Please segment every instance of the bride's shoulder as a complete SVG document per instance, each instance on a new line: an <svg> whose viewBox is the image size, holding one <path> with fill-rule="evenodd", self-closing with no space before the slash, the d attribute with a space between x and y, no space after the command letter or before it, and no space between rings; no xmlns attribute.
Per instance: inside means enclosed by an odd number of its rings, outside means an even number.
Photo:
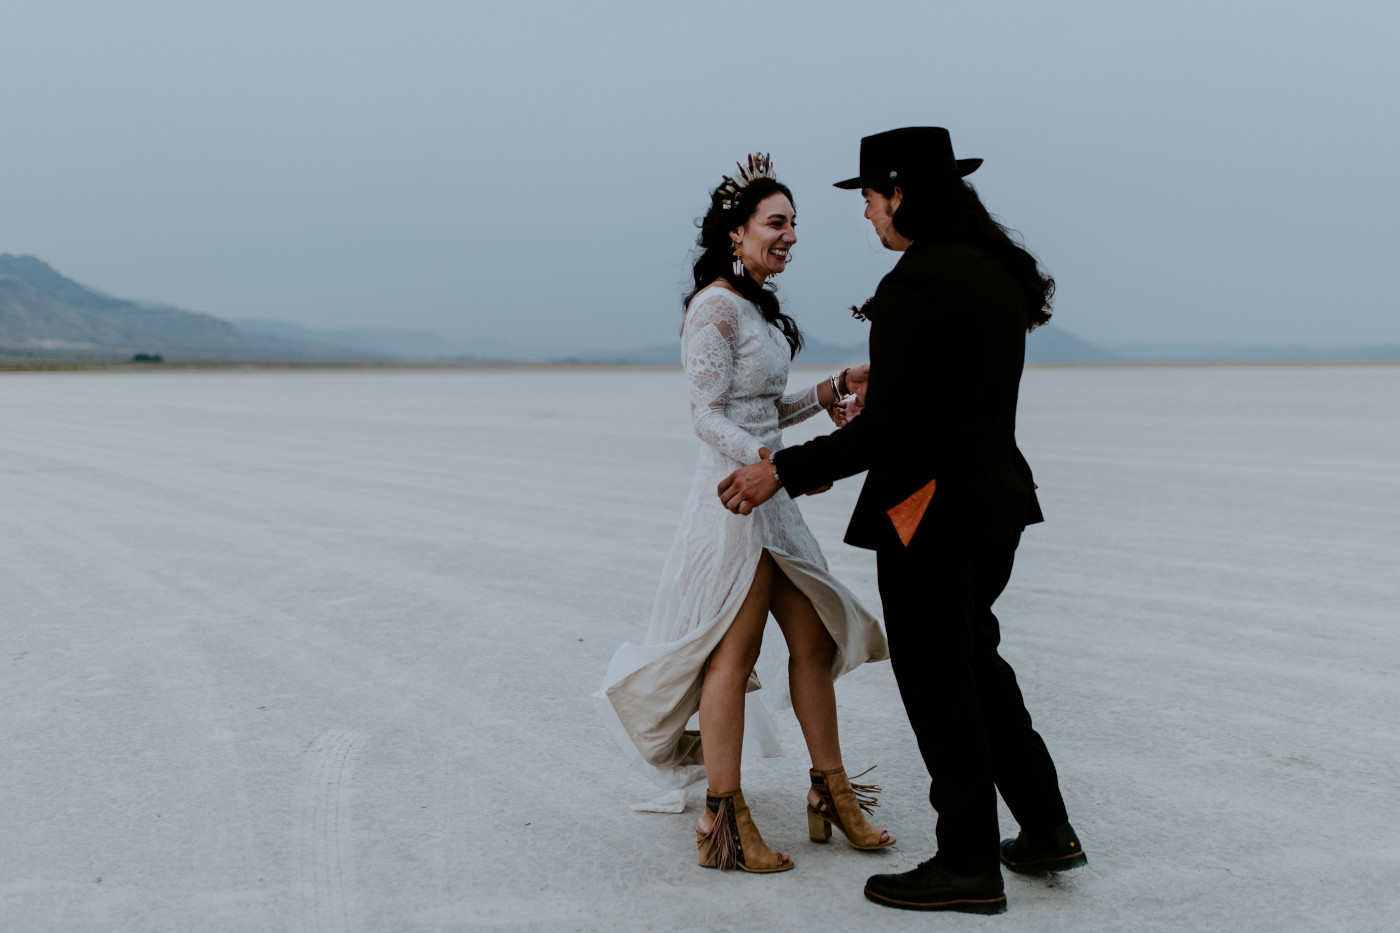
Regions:
<svg viewBox="0 0 1400 933"><path fill-rule="evenodd" d="M696 293L687 306L682 329L685 337L712 326L727 339L740 329L745 299L732 289L723 284L710 284Z"/></svg>
<svg viewBox="0 0 1400 933"><path fill-rule="evenodd" d="M727 284L713 283L696 292L687 305L686 314L687 318L699 313L732 317L737 315L741 307L746 303L744 298Z"/></svg>

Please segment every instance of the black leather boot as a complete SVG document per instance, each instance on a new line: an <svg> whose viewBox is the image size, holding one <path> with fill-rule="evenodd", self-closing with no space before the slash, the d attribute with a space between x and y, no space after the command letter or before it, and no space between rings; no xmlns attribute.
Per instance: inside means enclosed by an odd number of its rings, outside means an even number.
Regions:
<svg viewBox="0 0 1400 933"><path fill-rule="evenodd" d="M864 892L868 899L886 906L912 910L943 910L987 914L1005 913L1007 904L1000 871L995 868L981 874L967 875L948 871L930 859L911 871L895 874L874 875L868 879Z"/></svg>
<svg viewBox="0 0 1400 933"><path fill-rule="evenodd" d="M1087 858L1071 825L1067 821L1047 832L1035 833L1023 830L1016 838L1003 840L1000 847L1000 858L1003 865L1013 871L1020 873L1068 871L1087 865Z"/></svg>

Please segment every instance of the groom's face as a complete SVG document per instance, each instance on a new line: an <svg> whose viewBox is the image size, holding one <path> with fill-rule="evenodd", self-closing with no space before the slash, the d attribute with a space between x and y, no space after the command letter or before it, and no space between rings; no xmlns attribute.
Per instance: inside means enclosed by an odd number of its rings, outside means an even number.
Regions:
<svg viewBox="0 0 1400 933"><path fill-rule="evenodd" d="M862 194L865 200L865 218L870 221L882 244L888 249L899 251L907 249L911 242L895 229L892 220L893 214L902 200L902 192L897 186L892 196L887 197L872 188L862 188Z"/></svg>

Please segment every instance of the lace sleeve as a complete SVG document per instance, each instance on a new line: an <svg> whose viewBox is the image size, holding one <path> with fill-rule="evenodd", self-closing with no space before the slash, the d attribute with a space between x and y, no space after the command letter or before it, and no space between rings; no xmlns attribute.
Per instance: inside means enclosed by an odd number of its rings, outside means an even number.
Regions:
<svg viewBox="0 0 1400 933"><path fill-rule="evenodd" d="M822 410L819 400L819 384L805 391L783 395L777 402L779 417L779 428L785 428L803 421Z"/></svg>
<svg viewBox="0 0 1400 933"><path fill-rule="evenodd" d="M684 364L689 384L692 418L695 433L703 441L733 459L746 464L759 460L760 441L729 418L725 411L731 389L734 353L738 326L738 308L726 294L716 294L706 298L688 312L685 328Z"/></svg>

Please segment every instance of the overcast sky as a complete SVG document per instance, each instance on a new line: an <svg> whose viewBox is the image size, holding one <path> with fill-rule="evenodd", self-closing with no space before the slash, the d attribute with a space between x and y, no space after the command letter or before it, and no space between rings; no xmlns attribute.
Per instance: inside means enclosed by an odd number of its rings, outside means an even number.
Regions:
<svg viewBox="0 0 1400 933"><path fill-rule="evenodd" d="M1400 341L1394 267L1400 197L1399 5L1392 2L903 2L801 3L525 2L82 2L6 0L0 33L0 251L40 256L65 274L118 296L158 300L228 318L271 318L314 327L430 328L456 340L499 339L545 353L647 345L675 339L697 218L720 175L751 149L767 151L798 202L799 242L780 284L787 308L814 337L854 344L866 333L843 309L866 298L893 261L868 231L859 197L829 185L855 173L860 136L901 125L947 125L958 154L986 159L974 180L991 210L1022 234L1059 283L1055 321L1083 338L1110 346L1149 341L1357 344Z"/></svg>

